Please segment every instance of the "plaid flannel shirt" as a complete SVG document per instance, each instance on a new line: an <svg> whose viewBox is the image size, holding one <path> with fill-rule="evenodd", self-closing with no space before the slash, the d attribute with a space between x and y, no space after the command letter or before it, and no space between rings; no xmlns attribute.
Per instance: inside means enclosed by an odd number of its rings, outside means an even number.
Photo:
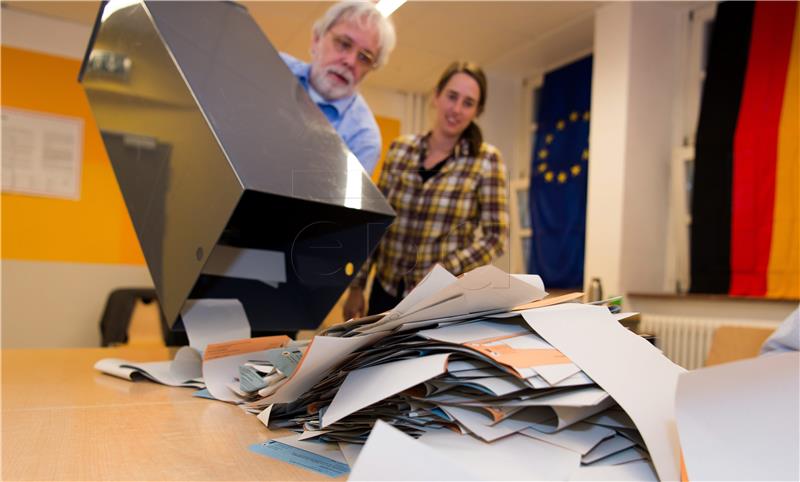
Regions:
<svg viewBox="0 0 800 482"><path fill-rule="evenodd" d="M476 155L470 155L468 142L462 138L439 172L423 183L420 174L428 139L428 135L400 136L390 145L377 185L398 214L371 257L354 279L353 286L364 288L372 263L376 264L377 278L386 292L394 296L405 295L420 281L437 262L456 276L487 263L502 254L508 235L508 223L506 173L499 150L484 142ZM397 293L400 281L404 281L405 293Z"/></svg>

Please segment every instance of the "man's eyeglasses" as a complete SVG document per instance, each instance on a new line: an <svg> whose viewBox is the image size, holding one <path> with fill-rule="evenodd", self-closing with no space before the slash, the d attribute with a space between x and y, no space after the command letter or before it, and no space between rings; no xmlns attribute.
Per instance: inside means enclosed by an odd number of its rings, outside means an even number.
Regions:
<svg viewBox="0 0 800 482"><path fill-rule="evenodd" d="M354 48L354 44L351 38L344 35L339 35L331 32L333 44L337 52L344 53L350 53ZM367 69L371 69L375 67L376 61L375 54L365 49L361 49L357 51L356 60L361 67Z"/></svg>

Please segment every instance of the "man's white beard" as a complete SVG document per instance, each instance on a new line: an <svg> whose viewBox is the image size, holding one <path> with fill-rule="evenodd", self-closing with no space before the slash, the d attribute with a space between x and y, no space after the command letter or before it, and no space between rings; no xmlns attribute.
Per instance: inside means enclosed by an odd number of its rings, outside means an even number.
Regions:
<svg viewBox="0 0 800 482"><path fill-rule="evenodd" d="M343 98L353 94L355 90L355 83L351 72L345 68L333 65L323 68L312 66L311 73L311 82L316 91L327 100L331 101ZM330 71L341 76L347 80L347 84L343 85L338 82L327 75Z"/></svg>

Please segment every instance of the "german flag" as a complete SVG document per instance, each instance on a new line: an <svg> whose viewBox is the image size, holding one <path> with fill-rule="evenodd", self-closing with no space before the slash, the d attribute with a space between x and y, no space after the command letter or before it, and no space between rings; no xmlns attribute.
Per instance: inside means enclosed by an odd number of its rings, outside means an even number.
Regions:
<svg viewBox="0 0 800 482"><path fill-rule="evenodd" d="M726 293L731 295L791 299L800 299L800 151L798 147L800 106L800 12L797 2L724 2L719 5L712 35L697 134L692 209L691 247L691 293Z"/></svg>

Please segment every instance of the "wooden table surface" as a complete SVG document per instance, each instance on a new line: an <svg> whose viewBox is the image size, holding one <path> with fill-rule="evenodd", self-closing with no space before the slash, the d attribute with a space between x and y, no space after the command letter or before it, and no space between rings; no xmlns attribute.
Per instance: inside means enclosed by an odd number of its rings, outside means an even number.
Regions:
<svg viewBox="0 0 800 482"><path fill-rule="evenodd" d="M194 389L168 387L146 381L132 382L105 375L93 369L94 362L102 358L113 357L136 361L158 361L172 358L166 347L120 347L116 348L2 350L2 480L331 480L325 476L249 451L249 446L289 432L271 432L253 416L230 404L193 397Z"/></svg>

